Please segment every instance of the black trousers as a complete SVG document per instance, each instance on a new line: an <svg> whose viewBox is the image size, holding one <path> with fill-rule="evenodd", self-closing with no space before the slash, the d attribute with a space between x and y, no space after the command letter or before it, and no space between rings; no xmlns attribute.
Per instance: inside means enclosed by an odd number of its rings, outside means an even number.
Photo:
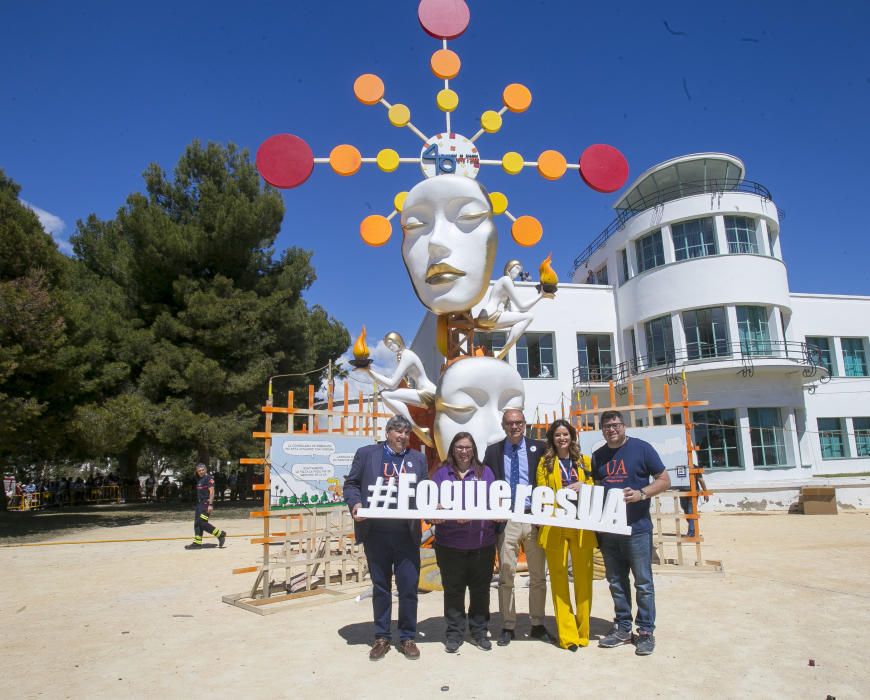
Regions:
<svg viewBox="0 0 870 700"><path fill-rule="evenodd" d="M216 537L220 535L221 530L212 525L209 521L208 507L207 504L200 504L198 503L196 507L194 524L195 538L195 542L201 542L203 531L210 533Z"/></svg>
<svg viewBox="0 0 870 700"><path fill-rule="evenodd" d="M444 614L447 628L446 639L460 641L464 639L467 625L473 638L485 636L490 615L490 584L492 579L495 554L495 545L472 550L462 550L445 547L435 544L435 551L444 590ZM467 616L465 606L465 593L467 588L469 595L469 603Z"/></svg>

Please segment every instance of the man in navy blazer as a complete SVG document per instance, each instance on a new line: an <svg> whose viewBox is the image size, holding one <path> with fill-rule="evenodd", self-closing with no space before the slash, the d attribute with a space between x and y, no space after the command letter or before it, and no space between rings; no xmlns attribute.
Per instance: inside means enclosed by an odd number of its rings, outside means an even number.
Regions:
<svg viewBox="0 0 870 700"><path fill-rule="evenodd" d="M355 454L350 471L344 482L343 494L354 518L356 540L364 546L373 588L372 600L375 632L375 641L368 657L373 660L380 660L388 651L391 643L392 579L395 574L399 603L398 627L400 638L399 650L409 659L418 659L420 653L415 643L420 562L421 524L420 519L367 519L356 515L358 508L369 506L369 486L374 484L379 476L386 480L404 473L416 473L418 483L428 478L428 466L424 454L407 447L411 431L411 423L402 416L394 416L387 422L385 442L362 447Z"/></svg>
<svg viewBox="0 0 870 700"><path fill-rule="evenodd" d="M498 545L499 563L499 607L502 617L502 629L497 642L498 646L507 646L515 636L516 617L514 580L519 552L521 544L525 552L530 579L529 594L530 637L547 642L554 641L544 626L546 595L546 560L544 551L538 543L538 527L530 524L508 521L499 535ZM524 484L535 486L537 465L545 450L543 442L525 439L526 422L522 410L508 409L503 413L502 424L506 437L503 441L490 445L485 452L484 463L492 469L497 479L505 480L513 485ZM524 508L528 513L529 505L527 501Z"/></svg>

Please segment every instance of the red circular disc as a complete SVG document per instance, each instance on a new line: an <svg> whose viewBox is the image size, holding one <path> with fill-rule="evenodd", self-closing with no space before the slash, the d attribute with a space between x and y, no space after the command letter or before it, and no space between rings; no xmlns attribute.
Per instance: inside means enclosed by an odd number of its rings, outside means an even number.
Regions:
<svg viewBox="0 0 870 700"><path fill-rule="evenodd" d="M629 173L629 169L627 161L620 151L613 147L605 144L594 144L585 149L579 160L580 174L588 186L599 192L610 193L618 190L626 183Z"/></svg>
<svg viewBox="0 0 870 700"><path fill-rule="evenodd" d="M470 10L464 0L421 0L418 7L418 16L421 26L427 34L437 39L454 39L461 35L467 28L470 20Z"/></svg>
<svg viewBox="0 0 870 700"><path fill-rule="evenodd" d="M256 166L263 179L271 185L283 189L294 188L304 183L310 176L314 167L314 158L312 150L304 140L292 134L277 134L264 141L260 146L256 155Z"/></svg>

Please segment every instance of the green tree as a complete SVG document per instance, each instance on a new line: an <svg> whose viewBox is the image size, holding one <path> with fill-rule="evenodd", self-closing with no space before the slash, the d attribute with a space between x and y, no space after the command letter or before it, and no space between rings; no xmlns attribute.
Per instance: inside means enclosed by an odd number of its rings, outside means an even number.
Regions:
<svg viewBox="0 0 870 700"><path fill-rule="evenodd" d="M103 363L83 363L81 382L94 391L92 400L76 411L76 433L91 449L118 450L129 475L134 473L142 450L153 444L173 453L193 449L198 460L228 459L253 446L249 433L256 428L268 376L315 369L338 357L351 341L345 328L318 306L309 308L301 295L316 279L308 251L293 247L276 256L273 247L283 216L283 201L273 189L263 186L245 150L193 142L181 157L171 178L154 164L145 171L145 192L131 194L114 219L103 222L93 215L79 225L72 242L84 269L79 273L81 316L91 319L90 337L94 356L102 356ZM292 378L287 384L299 394L309 381L317 383L319 376Z"/></svg>
<svg viewBox="0 0 870 700"><path fill-rule="evenodd" d="M0 462L21 466L53 457L62 443L64 391L68 386L66 372L70 355L69 351L63 297L58 287L68 269L69 261L60 254L54 241L43 229L36 215L19 201L20 187L0 171Z"/></svg>

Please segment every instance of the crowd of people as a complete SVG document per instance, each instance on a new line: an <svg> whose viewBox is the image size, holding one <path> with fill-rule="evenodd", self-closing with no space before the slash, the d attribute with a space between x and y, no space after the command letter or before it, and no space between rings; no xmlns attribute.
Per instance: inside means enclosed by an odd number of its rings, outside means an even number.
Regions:
<svg viewBox="0 0 870 700"><path fill-rule="evenodd" d="M104 474L98 472L90 476L65 477L46 479L7 480L5 491L7 506L10 510L32 510L103 503L137 502L188 502L196 499L196 478L192 475L176 481L165 475L160 482L152 475L135 479L122 479L112 471ZM244 500L253 497L252 484L262 481L262 475L255 475L250 479L245 471L215 472L215 499L220 500Z"/></svg>
<svg viewBox="0 0 870 700"><path fill-rule="evenodd" d="M614 609L612 629L597 642L604 649L632 643L639 657L654 653L655 599L652 571L653 542L649 499L670 487L670 479L658 454L648 442L626 435L624 419L619 411L605 411L600 418L605 444L590 455L581 455L574 426L562 419L551 423L544 442L526 438L526 420L521 410L509 409L503 415L504 440L487 447L482 462L471 433L458 432L450 443L445 460L430 477L438 484L448 481L505 481L509 484L513 509L519 485L578 490L585 483L622 491L630 536L508 521L434 521L435 550L444 589L445 650L454 654L470 635L471 643L485 651L491 650L489 588L498 554L498 602L502 626L496 637L497 646L508 646L517 635L516 593L514 583L520 549L524 550L529 574L529 637L574 652L589 644L594 548L601 549ZM394 416L386 425L386 441L358 449L344 485L344 496L354 518L356 538L364 547L373 586L374 641L368 658L380 661L391 648L392 582L394 576L398 593L398 648L408 659L417 659L417 588L420 566L420 520L368 519L357 514L360 507L368 507L369 486L382 479L412 472L419 481L429 478L425 455L407 447L412 425L404 417ZM555 633L545 625L548 568L556 625ZM630 577L634 580L635 613L633 617ZM530 498L526 498L525 512L531 512Z"/></svg>

